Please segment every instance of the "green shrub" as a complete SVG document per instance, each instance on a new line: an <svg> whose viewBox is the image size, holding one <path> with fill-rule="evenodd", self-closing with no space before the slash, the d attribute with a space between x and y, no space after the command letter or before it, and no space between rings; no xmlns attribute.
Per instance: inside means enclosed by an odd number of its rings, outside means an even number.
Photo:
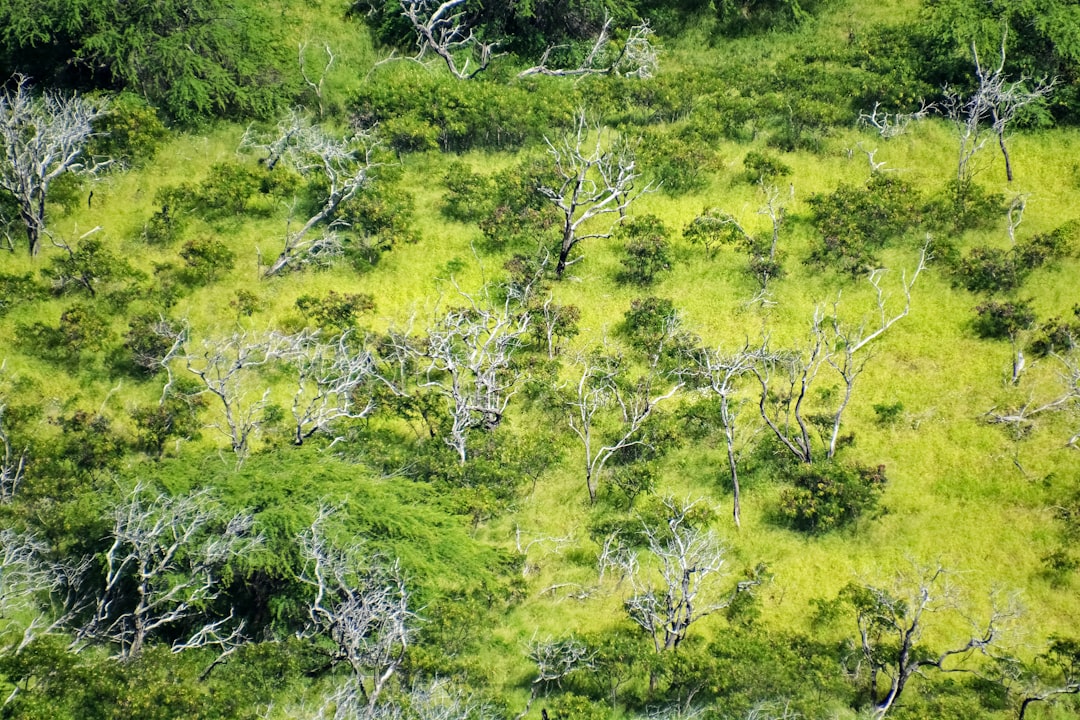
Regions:
<svg viewBox="0 0 1080 720"><path fill-rule="evenodd" d="M1030 348L1036 355L1044 357L1055 352L1064 352L1075 347L1080 340L1080 305L1075 305L1073 309L1074 320L1070 322L1057 317L1047 321L1038 328L1037 334L1030 344Z"/></svg>
<svg viewBox="0 0 1080 720"><path fill-rule="evenodd" d="M130 92L123 92L110 104L109 112L94 125L97 132L87 146L86 153L91 156L109 158L125 167L140 166L150 161L167 137L168 132L158 115L157 111L142 98Z"/></svg>
<svg viewBox="0 0 1080 720"><path fill-rule="evenodd" d="M622 224L616 232L616 237L625 241L624 250L625 254L621 261L623 269L619 276L620 281L646 286L653 284L660 273L670 269L670 258L668 252L668 232L662 221L654 215L644 215L630 220Z"/></svg>
<svg viewBox="0 0 1080 720"><path fill-rule="evenodd" d="M236 255L225 243L212 237L204 235L185 243L179 253L186 266L185 275L191 285L212 283L220 274L227 272L233 268L235 264Z"/></svg>
<svg viewBox="0 0 1080 720"><path fill-rule="evenodd" d="M848 525L877 506L886 482L884 465L880 465L875 468L847 465L834 461L799 466L793 479L794 487L783 490L780 500L780 513L794 528L807 532L814 533L825 532Z"/></svg>
<svg viewBox="0 0 1080 720"><path fill-rule="evenodd" d="M348 293L340 294L335 291L331 291L321 298L313 295L302 295L296 301L296 306L304 316L314 323L316 327L335 331L339 333L354 327L360 314L375 309L374 297L365 293Z"/></svg>
<svg viewBox="0 0 1080 720"><path fill-rule="evenodd" d="M768 153L751 151L744 157L743 163L746 178L749 182L761 184L769 183L791 174L791 168L776 157Z"/></svg>
<svg viewBox="0 0 1080 720"><path fill-rule="evenodd" d="M974 326L976 332L980 337L990 339L1014 339L1019 332L1030 328L1034 325L1036 317L1029 300L1006 301L1002 302L991 300L977 306L975 309L977 316Z"/></svg>
<svg viewBox="0 0 1080 720"><path fill-rule="evenodd" d="M877 263L876 252L920 222L922 211L914 188L896 176L877 173L862 187L842 185L830 194L818 193L807 198L813 213L811 221L820 236L812 250L807 262L822 267L831 267L855 276L864 272Z"/></svg>

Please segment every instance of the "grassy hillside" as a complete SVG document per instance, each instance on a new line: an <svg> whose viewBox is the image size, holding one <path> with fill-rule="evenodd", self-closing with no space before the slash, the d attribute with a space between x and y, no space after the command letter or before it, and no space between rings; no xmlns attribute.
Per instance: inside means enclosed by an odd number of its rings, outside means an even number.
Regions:
<svg viewBox="0 0 1080 720"><path fill-rule="evenodd" d="M2 713L11 717L365 717L386 711L424 718L438 706L454 717L635 717L658 713L715 717L1015 717L1024 700L1048 689L1076 690L1078 459L1080 293L1080 131L1064 122L1008 131L1012 183L992 132L974 158L967 214L956 206L957 126L936 112L888 138L858 120L860 101L897 88L882 67L888 27L907 33L924 9L906 1L818 4L802 22L734 37L721 33L721 17L699 8L661 35L657 76L514 77L531 60L507 54L474 80L453 80L440 62L389 61L360 15L332 2L275 5L269 16L300 49L310 83L296 100L330 139L361 132L373 162L363 186L304 239L334 230L344 245L332 264L266 276L266 270L333 190L310 152L274 164L244 139L275 133L274 121L239 118L169 131L151 156L53 191L46 215L52 242L31 258L13 221L1 274L5 496L1 510L10 580L0 675L13 693ZM226 514L250 514L258 548L213 565L213 594L193 598L178 618L150 631L141 655L117 639L140 595L134 574L106 592L119 515L138 481L166 499L207 491L218 515L192 537L227 536ZM531 300L515 301L514 269L558 252L560 218L536 187L552 181L552 144L571 131L577 111L588 117L587 148L603 127L603 152L625 143L636 149L637 194L612 236L582 239L563 278L543 265ZM364 381L333 397L351 409L296 446L292 411L300 354L234 362L228 407L195 374L230 336L240 342L323 342L369 360ZM527 324L497 376L514 378L505 415L471 411L464 463L453 449L451 374L428 344L451 312L463 308L463 327L489 316ZM649 543L694 536L724 559L694 602L700 612L675 647L660 650L625 605L660 577ZM373 598L393 567L409 590L408 641L349 662L339 631L318 623L318 602L344 612L348 584ZM583 366L598 351L619 357L619 378L603 388L592 452L627 430L615 400L671 393L598 475L591 502L574 404ZM690 375L696 358L717 347L749 362L733 388L742 510L737 528L718 398ZM792 357L809 363L805 404L815 463L798 463L766 424L758 407L795 407L780 378ZM934 667L924 666L893 706L882 699L897 659L886 616L911 622L922 579L927 604L912 655L924 661L981 639ZM857 374L834 458L824 458L843 386L835 367L846 346L834 327L865 337L893 317L896 322L856 353ZM627 227L650 215L664 227L655 279L627 280ZM341 586L318 589L317 511L333 507L325 541L350 562ZM663 353L627 313L645 297L670 300ZM220 646L167 652L216 618L245 639L216 663ZM765 290L749 268L755 238L770 237L769 197L779 223L776 265ZM550 357L542 333L544 304L577 308L576 328ZM541 651L559 640L582 645L575 663L537 674ZM1056 695L1025 710L1029 717L1071 717L1076 698ZM692 222L708 214L724 219L715 249L693 242ZM92 246L105 267L90 265L89 291L62 263ZM855 260L826 247L829 211L859 253ZM988 302L1033 316L987 330ZM157 582L173 583L196 553L194 538ZM597 564L609 542L623 544L622 566ZM869 588L915 603L863 605ZM229 422L248 423L245 447L230 447ZM355 310L327 320L332 299L356 301ZM381 624L358 634L372 646L391 632ZM752 368L776 373L764 398ZM28 532L41 544L26 555L12 551ZM784 167L757 178L754 156ZM603 235L616 213L583 226ZM863 656L858 612L875 651ZM685 526L671 520L674 507L691 505ZM29 626L39 609L56 627ZM926 267L904 296L925 248Z"/></svg>

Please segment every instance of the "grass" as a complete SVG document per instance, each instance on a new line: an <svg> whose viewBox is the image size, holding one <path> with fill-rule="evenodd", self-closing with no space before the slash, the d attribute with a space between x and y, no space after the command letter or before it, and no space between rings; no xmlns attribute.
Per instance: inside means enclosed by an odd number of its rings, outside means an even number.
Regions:
<svg viewBox="0 0 1080 720"><path fill-rule="evenodd" d="M1042 558L1057 541L1043 477L1075 475L1076 451L1060 446L1076 419L1058 415L1040 421L1030 437L1017 443L984 418L989 408L1055 392L1055 370L1049 360L1032 367L1018 389L1003 383L1011 355L1007 343L977 339L969 326L977 297L952 286L941 265L934 265L912 289L912 311L877 344L846 416L845 428L857 437L846 458L886 466L889 479L881 514L838 532L809 537L777 525L773 515L784 478L748 477L744 488L742 530L731 527L725 460L720 446L685 446L666 458L657 495L704 498L718 509L715 526L729 548L732 570L764 561L774 578L762 593L763 623L776 628L808 632L811 600L832 597L852 579L885 580L911 559L957 568L959 581L982 606L992 586L1022 590L1029 639L1074 631L1080 608L1074 584L1056 589L1042 575ZM707 206L732 211L752 232L765 228L759 190L738 180L746 150L762 145L724 141L715 149L725 162L704 191L675 198L657 192L641 197L632 212L657 214L672 231L673 269L646 290L616 283L621 251L613 241L589 240L581 246L585 259L552 289L557 302L582 308L580 350L611 336L632 300L649 293L674 300L688 328L711 344L733 349L768 332L778 345L802 341L816 305L838 301L841 315L855 323L874 314L874 294L868 286L801 264L813 239L806 197L869 177L865 150L878 149L874 159L927 193L939 190L953 171L955 142L946 123L931 120L899 138L884 141L860 129L841 129L827 137L822 151L783 154L792 171L781 249L787 256L788 277L772 284L774 307L747 306L756 289L741 251L723 247L712 257L683 239L680 230ZM300 321L294 301L303 294L362 291L375 297L376 309L366 322L373 331L427 321L438 307L456 302L454 284L471 293L498 276L509 253L480 253L477 227L449 222L439 213L444 169L456 158L488 173L512 164L516 155L473 152L456 157L433 153L403 157L401 186L415 198L417 243L397 245L366 273L343 267L260 281L255 253L273 257L285 230L286 210L255 220L237 218L200 229L223 240L237 256L236 266L219 280L184 297L171 312L191 325L193 338L225 334L241 325L260 330ZM481 661L490 683L520 697L532 671L521 650L530 638L585 633L622 621L621 600L628 588L605 588L582 600L553 585L595 585L594 544L585 534L590 515L577 440L564 431L565 457L505 514L475 528L475 539L513 554L515 530L527 538L570 538L564 548L541 542L527 557L537 567L523 578L524 596L485 640ZM94 186L94 206L52 220L57 237L72 238L98 225L111 247L148 275L156 263L177 260L177 246L149 247L140 238L159 188L201 178L212 163L234 157L244 127L223 124L200 136L176 135L147 166L109 176ZM1017 181L1006 186L1000 157L986 147L979 182L991 190L1028 196L1022 234L1046 231L1075 216L1080 186L1080 131L1062 129L1018 134L1010 140ZM16 344L14 324L38 319L54 323L69 299L50 299L18 308L0 322L0 339L9 372L37 378L42 401L51 408L104 407L116 414L157 394L159 383L116 382L103 373L66 373ZM329 109L344 107L375 55L352 21L331 20L333 2L294 11L304 39L325 38L336 54L325 88ZM1041 318L1065 313L1075 301L1080 262L1075 256L1033 274L1021 294L1032 298ZM801 32L833 35L912 13L914 2L853 3ZM914 266L921 237L912 236L884 253L891 312L901 307L900 271ZM672 46L668 61L676 66L705 65L725 49L701 50L691 34ZM229 305L239 288L257 293L263 306L251 319L240 319ZM1006 243L1003 220L993 228L956 237L962 247ZM29 261L21 251L5 257L5 273L39 270L57 251L48 247L41 258ZM782 52L782 37L733 42L732 53ZM874 403L903 403L899 421L887 427L875 423ZM210 432L184 456L213 456L219 449ZM704 634L723 632L723 621L705 621ZM310 41L307 57L318 58L318 42ZM121 335L127 326L117 317L114 330ZM440 563L453 552L440 546Z"/></svg>

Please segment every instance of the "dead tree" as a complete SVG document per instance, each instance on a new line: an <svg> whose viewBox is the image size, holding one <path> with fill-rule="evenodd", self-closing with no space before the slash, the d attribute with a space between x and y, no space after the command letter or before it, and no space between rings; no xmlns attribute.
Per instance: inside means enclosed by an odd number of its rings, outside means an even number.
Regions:
<svg viewBox="0 0 1080 720"><path fill-rule="evenodd" d="M931 114L936 108L935 104L922 102L920 109L912 113L890 113L881 109L879 102L875 102L870 113L860 112L859 122L875 129L881 137L886 139L899 136L905 133L912 122L917 122L923 120Z"/></svg>
<svg viewBox="0 0 1080 720"><path fill-rule="evenodd" d="M1080 642L1073 638L1057 637L1051 639L1048 648L1029 665L1014 658L1008 658L1001 662L1003 673L1002 681L1010 695L1018 699L1017 720L1025 720L1028 711L1035 703L1053 703L1059 696L1080 694Z"/></svg>
<svg viewBox="0 0 1080 720"><path fill-rule="evenodd" d="M973 92L966 97L951 89L945 88L943 106L946 115L957 129L959 137L957 180L959 192L963 192L971 181L974 171L971 163L975 155L985 144L991 132L996 138L1005 161L1007 181L1013 181L1013 171L1005 139L1007 129L1021 109L1049 95L1055 84L1054 80L1037 80L1031 89L1026 88L1030 78L1022 76L1016 81L1008 81L1005 74L1007 28L1002 36L998 66L992 69L982 67L975 43L971 47L977 84Z"/></svg>
<svg viewBox="0 0 1080 720"><path fill-rule="evenodd" d="M751 579L737 583L733 589L723 592L718 587L726 560L723 546L714 532L693 525L692 513L697 500L683 504L668 498L663 501L667 512L666 526L661 528L644 525L642 532L648 546L648 561L636 563L630 577L635 594L624 603L630 618L651 636L657 653L675 649L686 636L692 625L710 614L731 604L738 593L748 591L761 583L756 573ZM645 573L658 575L659 584L645 577Z"/></svg>
<svg viewBox="0 0 1080 720"><path fill-rule="evenodd" d="M608 238L633 201L653 188L651 183L636 191L634 182L641 177L632 145L622 139L612 140L602 128L591 126L582 111L576 119L574 130L563 136L557 143L545 138L553 163L555 182L537 188L538 192L556 206L562 215L562 231L556 274L560 279L570 262L570 253L580 241L595 238ZM618 217L603 229L586 230L585 226L597 218L615 213ZM596 135L591 142L590 135Z"/></svg>
<svg viewBox="0 0 1080 720"><path fill-rule="evenodd" d="M465 0L446 0L440 3L436 0L399 0L403 15L412 26L416 35L417 54L411 60L421 63L429 51L443 60L454 77L463 80L472 78L485 70L493 59L499 55L494 53L497 43L486 43L480 40L466 18ZM475 62L475 66L471 70L469 65Z"/></svg>
<svg viewBox="0 0 1080 720"><path fill-rule="evenodd" d="M209 425L227 438L238 460L242 461L248 453L252 436L258 432L263 422L263 413L269 403L270 389L268 382L255 383L257 371L277 362L296 357L304 342L303 334L292 336L274 333L260 335L246 331L241 331L223 339L203 339L201 352L184 352L185 368L200 380L204 388L200 391L217 399L220 412L219 420ZM261 393L252 385L262 386Z"/></svg>
<svg viewBox="0 0 1080 720"><path fill-rule="evenodd" d="M372 172L382 164L374 159L379 143L367 133L360 132L341 138L332 137L299 114L294 112L280 124L273 138L259 140L247 135L241 145L264 149L268 154L264 164L271 168L283 159L305 177L318 176L321 185L325 186L325 197L319 209L297 230L286 229L284 246L278 257L263 270L263 277L271 277L308 265L326 265L342 254L342 245L334 230L337 209L367 187L372 180ZM316 239L307 237L312 230L323 223L327 224L325 232Z"/></svg>
<svg viewBox="0 0 1080 720"><path fill-rule="evenodd" d="M189 623L220 595L219 573L228 560L251 551L262 541L253 531L253 517L244 511L228 517L205 490L177 497L158 493L139 483L114 510L109 548L103 552L99 586L82 588L93 597L91 618L76 630L76 643L92 640L115 644L118 658L129 660L139 655L148 640L158 631ZM216 645L225 650L239 642L242 625L232 625L232 614L224 618L200 618L192 634L174 643L173 650Z"/></svg>
<svg viewBox="0 0 1080 720"><path fill-rule="evenodd" d="M961 670L964 661L976 652L984 652L999 639L1003 623L1016 615L1016 608L995 609L985 622L970 621L972 634L943 651L932 651L921 643L923 633L936 615L956 612L959 604L958 592L948 581L948 573L942 566L932 568L916 568L913 576L900 575L889 589L863 584L851 584L843 591L842 598L855 611L859 637L858 654L868 674L868 689L875 719L883 718L898 701L910 680L930 667L945 672Z"/></svg>
<svg viewBox="0 0 1080 720"><path fill-rule="evenodd" d="M0 458L0 504L5 504L10 502L18 491L24 479L29 450L28 446L21 446L13 440L10 429L4 418L7 407L6 403L0 403L0 443L3 449L3 454Z"/></svg>
<svg viewBox="0 0 1080 720"><path fill-rule="evenodd" d="M105 101L47 91L37 98L31 94L28 77L18 74L13 76L14 88L0 91L0 187L13 197L27 234L29 253L35 256L39 250L41 236L46 230L46 202L49 189L55 180L66 173L92 175L107 164L84 156L85 147L94 134L93 122L108 113L108 105Z"/></svg>
<svg viewBox="0 0 1080 720"><path fill-rule="evenodd" d="M850 402L857 377L862 373L869 359L867 352L869 346L911 311L911 289L924 269L928 258L928 246L924 246L918 263L909 280L906 273L902 274L901 284L905 298L904 308L891 316L887 310L887 297L880 284L882 271L874 271L868 279L876 294L876 315L854 328L840 322L838 302L833 304L833 317L827 321L821 306L816 308L811 323L809 342L801 349L775 351L770 349L768 336L756 352L750 370L759 382L759 411L766 424L776 437L801 463L811 464L816 454L811 425L805 404L808 400L808 394L823 366L831 367L843 382L844 393L835 411L831 413L831 425L825 445L825 458L832 459L837 453L842 417Z"/></svg>
<svg viewBox="0 0 1080 720"><path fill-rule="evenodd" d="M313 80L308 76L306 66L306 56L307 42L298 44L298 62L301 75L306 85L311 88L317 99L319 104L319 114L320 118L324 116L323 97L323 86L326 76L335 60L335 57L329 44L324 42L323 48L327 58L325 65L320 73L317 81Z"/></svg>
<svg viewBox="0 0 1080 720"><path fill-rule="evenodd" d="M314 597L309 603L310 631L329 638L333 645L330 659L333 664L346 663L352 672L352 687L363 699L367 710L375 708L386 684L400 668L413 635L412 624L416 616L409 608L410 595L399 563L374 558L361 545L338 548L327 538L327 526L336 510L324 505L319 510L311 526L299 539L306 567L299 578L314 589Z"/></svg>
<svg viewBox="0 0 1080 720"><path fill-rule="evenodd" d="M740 527L741 518L738 467L741 452L736 443L738 417L742 404L736 397L740 380L750 374L754 359L749 347L745 345L742 350L729 354L717 349L702 348L690 354L691 365L683 371L697 379L702 389L716 397L720 404L720 422L725 441L729 472L733 490L733 515L735 526Z"/></svg>
<svg viewBox="0 0 1080 720"><path fill-rule="evenodd" d="M617 75L647 79L654 75L658 65L658 51L652 40L654 34L646 21L631 28L625 41L614 50L608 46L611 42L612 18L607 14L603 24L593 41L589 51L576 68L554 68L549 65L551 54L559 50L568 49L568 45L557 45L546 48L538 64L518 73L517 77L521 78L539 74L560 77L580 77L588 75Z"/></svg>
<svg viewBox="0 0 1080 720"><path fill-rule="evenodd" d="M468 305L452 309L441 315L418 342L409 338L407 333L391 333L391 345L404 364L415 364L418 388L433 392L445 400L450 419L450 428L443 440L457 453L462 465L467 461L468 436L473 429L492 430L500 424L521 376L514 366L514 355L523 343L531 321L530 313L520 311L511 297L495 306L486 290L480 299L459 291Z"/></svg>
<svg viewBox="0 0 1080 720"><path fill-rule="evenodd" d="M586 644L572 635L559 640L550 639L539 641L533 638L528 645L527 656L537 666L537 673L530 685L530 695L523 710L514 719L522 720L528 713L541 690L553 684L559 685L561 680L577 670L589 670L593 668L593 658L595 653L590 652Z"/></svg>
<svg viewBox="0 0 1080 720"><path fill-rule="evenodd" d="M586 486L591 504L595 502L599 477L607 462L618 452L648 442L643 431L646 422L661 403L674 397L685 383L679 381L662 393L654 386L662 381L653 368L635 383L627 383L626 369L621 358L598 352L577 358L580 375L567 402L568 423L572 431L578 436L584 451Z"/></svg>
<svg viewBox="0 0 1080 720"><path fill-rule="evenodd" d="M1059 377L1062 388L1061 394L1049 400L1037 403L1033 399L1018 408L999 411L996 407L985 413L989 422L1008 426L1017 438L1023 437L1030 429L1036 417L1042 414L1067 410L1071 408L1080 409L1080 358L1075 351L1063 354L1052 354L1061 364ZM1080 440L1080 429L1066 441L1066 446L1075 446Z"/></svg>
<svg viewBox="0 0 1080 720"><path fill-rule="evenodd" d="M350 335L346 333L328 342L323 342L317 335L305 336L298 344L298 351L291 361L296 371L297 387L293 397L292 412L295 422L294 443L299 446L317 433L334 435L333 425L340 420L366 418L376 409L373 394L364 392L364 386L384 381L379 378L374 358L368 350L355 346ZM331 444L335 443L342 438L336 435Z"/></svg>
<svg viewBox="0 0 1080 720"><path fill-rule="evenodd" d="M88 566L88 562L81 560L73 564L56 563L48 560L48 546L32 534L17 532L9 528L0 531L0 636L6 644L5 650L18 653L37 637L57 631L67 624L80 607L72 593L77 585L78 578Z"/></svg>

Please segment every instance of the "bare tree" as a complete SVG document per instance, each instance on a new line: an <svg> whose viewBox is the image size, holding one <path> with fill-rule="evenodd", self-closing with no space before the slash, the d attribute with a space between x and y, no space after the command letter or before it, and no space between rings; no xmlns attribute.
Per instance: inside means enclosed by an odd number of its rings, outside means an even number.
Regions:
<svg viewBox="0 0 1080 720"><path fill-rule="evenodd" d="M3 450L3 454L0 458L0 505L10 502L18 491L24 479L29 450L27 446L20 446L13 440L9 426L4 418L4 414L7 410L7 404L0 402L0 444Z"/></svg>
<svg viewBox="0 0 1080 720"><path fill-rule="evenodd" d="M740 490L738 467L741 452L736 442L738 418L742 403L736 397L739 381L751 373L754 358L748 346L744 346L741 350L728 354L718 349L701 348L690 354L691 365L682 371L696 378L704 391L711 393L720 403L720 422L725 441L729 472L733 490L733 516L736 527L740 527Z"/></svg>
<svg viewBox="0 0 1080 720"><path fill-rule="evenodd" d="M996 138L1005 161L1007 180L1013 181L1013 171L1005 139L1006 131L1021 109L1049 95L1055 84L1054 80L1040 79L1028 90L1029 78L1022 76L1016 81L1009 81L1005 74L1007 27L1002 36L998 66L992 69L983 67L974 42L971 47L977 84L971 95L964 96L949 87L945 89L943 105L944 112L957 128L959 140L957 179L959 192L963 192L971 181L974 171L972 161L977 152L984 146L991 132Z"/></svg>
<svg viewBox="0 0 1080 720"><path fill-rule="evenodd" d="M553 684L559 685L561 680L577 670L590 670L593 666L593 657L595 653L590 652L585 643L572 636L557 640L549 638L540 642L534 637L529 644L527 652L528 657L537 666L537 674L530 686L530 695L523 710L516 716L515 720L522 720L528 713L532 705L542 689Z"/></svg>
<svg viewBox="0 0 1080 720"><path fill-rule="evenodd" d="M368 350L355 346L350 333L345 333L328 342L324 342L316 335L304 336L298 344L298 351L292 360L297 373L297 388L293 396L292 413L295 421L294 444L299 445L317 433L334 434L333 424L344 419L361 419L369 416L376 408L373 393L364 393L364 387L378 382L386 384L378 374L374 358ZM332 442L342 439L338 435Z"/></svg>
<svg viewBox="0 0 1080 720"><path fill-rule="evenodd" d="M465 0L446 0L441 3L437 0L399 0L403 15L413 27L416 37L417 53L411 60L422 63L428 52L433 53L444 61L452 74L459 79L471 79L485 70L493 59L499 55L494 53L497 43L485 43L478 38L473 28L469 26L465 8ZM470 70L470 65L475 62L475 66Z"/></svg>
<svg viewBox="0 0 1080 720"><path fill-rule="evenodd" d="M809 342L799 350L772 351L769 347L769 337L765 338L750 368L760 385L759 411L766 424L776 437L802 463L812 463L815 455L812 430L805 405L809 392L823 366L831 366L843 384L843 395L831 417L832 422L825 445L825 457L833 459L838 448L839 434L843 415L850 402L856 380L870 358L866 351L872 343L911 312L911 289L926 266L929 246L924 246L918 263L909 280L905 272L900 280L906 300L903 309L891 316L887 308L887 297L880 284L882 271L876 270L870 274L869 281L875 292L877 307L873 319L866 319L853 328L840 322L838 303L834 303L832 319L826 320L822 307L816 307L811 324Z"/></svg>
<svg viewBox="0 0 1080 720"><path fill-rule="evenodd" d="M911 678L929 668L950 672L962 669L962 662L976 652L984 652L999 639L1003 623L1018 614L1014 606L994 610L986 621L969 620L972 630L970 635L941 652L932 651L922 644L922 635L935 616L946 613L960 613L959 592L949 581L948 573L941 565L929 568L915 567L914 573L898 575L889 589L867 584L851 584L844 590L842 597L856 611L860 664L865 664L874 718L883 718L898 701Z"/></svg>
<svg viewBox="0 0 1080 720"><path fill-rule="evenodd" d="M631 28L625 41L614 50L609 47L611 43L612 18L606 14L603 25L593 40L590 49L576 68L552 68L549 64L552 53L558 50L567 49L568 45L557 45L546 48L538 64L520 72L516 77L521 78L537 74L562 77L579 77L589 75L620 75L645 79L653 77L658 65L658 51L652 40L654 34L646 21Z"/></svg>
<svg viewBox="0 0 1080 720"><path fill-rule="evenodd" d="M1018 699L1017 720L1024 720L1030 707L1037 703L1053 703L1055 699L1065 695L1080 695L1080 642L1073 638L1057 637L1051 639L1047 649L1030 664L1024 663L1015 658L1004 658L999 664L1003 673L1002 681L1010 695Z"/></svg>
<svg viewBox="0 0 1080 720"><path fill-rule="evenodd" d="M653 368L635 383L628 384L623 359L599 351L577 359L580 375L567 402L569 427L578 436L584 451L586 485L590 501L595 503L598 478L607 462L619 451L648 442L643 432L646 421L651 417L659 404L674 397L685 383L679 381L661 393L656 387L662 380Z"/></svg>
<svg viewBox="0 0 1080 720"><path fill-rule="evenodd" d="M686 636L691 625L712 613L729 605L738 592L748 590L756 584L738 584L733 592L720 593L716 582L721 579L725 560L723 548L715 532L694 526L691 512L699 500L681 504L668 497L663 504L668 509L666 527L658 528L645 525L643 531L650 555L649 570L658 574L659 584L642 576L646 571L645 563L637 565L638 571L630 576L635 594L624 603L630 618L651 636L656 652L675 649Z"/></svg>
<svg viewBox="0 0 1080 720"><path fill-rule="evenodd" d="M545 138L554 165L555 181L550 185L541 185L537 190L558 208L563 218L559 256L555 274L561 278L570 261L570 253L580 241L595 238L608 238L633 201L652 188L651 183L635 191L635 181L641 177L632 145L623 139L612 140L602 128L591 126L582 110L577 117L574 130L564 135L557 143ZM617 218L604 229L585 230L586 225L598 217L617 213Z"/></svg>
<svg viewBox="0 0 1080 720"><path fill-rule="evenodd" d="M467 305L451 309L439 317L418 343L410 339L407 332L393 332L390 337L394 351L404 364L416 363L418 388L429 390L445 399L450 418L451 426L444 440L457 454L462 465L467 461L468 434L474 429L492 430L499 425L514 394L520 375L513 365L514 355L523 343L531 321L530 313L520 311L513 297L508 295L502 303L495 304L486 288L478 298L458 290Z"/></svg>
<svg viewBox="0 0 1080 720"><path fill-rule="evenodd" d="M870 113L860 112L859 121L864 124L875 129L882 138L892 138L906 133L911 123L923 120L931 114L936 108L933 103L928 104L921 101L920 109L911 113L890 113L881 109L879 102L875 102Z"/></svg>
<svg viewBox="0 0 1080 720"><path fill-rule="evenodd" d="M156 493L140 482L114 510L110 546L102 553L101 585L92 587L87 580L81 588L92 595L92 613L89 620L76 629L77 641L96 640L115 644L119 658L135 658L156 631L193 624L192 634L174 644L174 650L215 645L225 649L239 641L242 625L232 625L232 616L210 619L200 615L220 593L219 573L228 560L251 551L262 541L253 531L253 517L244 511L227 517L217 502L205 490L179 496Z"/></svg>
<svg viewBox="0 0 1080 720"><path fill-rule="evenodd" d="M83 155L87 143L94 134L93 122L107 114L108 105L104 101L46 91L39 97L32 96L27 76L13 75L14 88L0 91L0 188L10 193L18 207L20 218L25 226L30 254L36 256L40 246L40 237L46 230L45 210L48 191L53 182L65 173L91 175L105 165Z"/></svg>
<svg viewBox="0 0 1080 720"><path fill-rule="evenodd" d="M245 330L221 339L203 339L201 352L185 352L184 359L186 369L200 380L205 388L201 392L217 398L221 418L210 425L229 439L233 451L241 461L246 457L252 437L264 423L263 414L269 403L270 387L268 383L257 383L263 387L261 393L251 387L259 370L279 361L296 357L305 342L305 336L301 334L291 336L272 332L260 335Z"/></svg>
<svg viewBox="0 0 1080 720"><path fill-rule="evenodd" d="M335 215L340 205L354 197L372 182L372 172L381 165L374 157L379 144L369 133L359 132L340 138L332 137L295 110L279 123L276 133L267 138L258 138L247 132L240 146L260 149L266 152L265 164L272 169L278 162L287 161L303 176L317 175L325 189L325 198L317 211L297 230L286 229L284 246L278 257L263 270L263 277L271 277L309 264L325 265L342 254L342 244L335 231ZM308 238L309 232L322 223L328 224L324 233L316 239Z"/></svg>
<svg viewBox="0 0 1080 720"><path fill-rule="evenodd" d="M1023 437L1030 429L1036 417L1042 414L1073 409L1080 410L1080 354L1075 351L1052 355L1060 362L1059 380L1062 386L1062 393L1050 399L1039 403L1030 398L1024 405L1000 411L995 407L985 414L989 422L1008 426L1017 438ZM1080 440L1080 429L1065 444L1074 447ZM1019 376L1014 369L1014 378Z"/></svg>
<svg viewBox="0 0 1080 720"><path fill-rule="evenodd" d="M306 58L307 42L298 44L298 62L301 75L306 85L311 88L317 99L319 104L319 115L321 118L324 114L323 99L323 86L326 76L335 60L335 57L329 44L324 42L323 48L327 59L317 81L311 79L307 73L307 65Z"/></svg>
<svg viewBox="0 0 1080 720"><path fill-rule="evenodd" d="M315 594L308 607L312 631L330 638L334 647L330 658L333 664L346 663L352 672L353 692L362 697L367 710L374 709L386 684L400 668L413 634L411 626L416 616L409 608L410 595L399 563L373 558L360 544L338 549L327 536L327 526L336 511L323 504L309 529L299 538L306 565L300 579L312 587Z"/></svg>
<svg viewBox="0 0 1080 720"><path fill-rule="evenodd" d="M69 621L78 605L71 593L76 586L78 577L89 565L84 560L70 565L49 560L49 547L33 535L8 528L0 531L0 638L15 637L6 649L17 653L37 637L56 631Z"/></svg>

